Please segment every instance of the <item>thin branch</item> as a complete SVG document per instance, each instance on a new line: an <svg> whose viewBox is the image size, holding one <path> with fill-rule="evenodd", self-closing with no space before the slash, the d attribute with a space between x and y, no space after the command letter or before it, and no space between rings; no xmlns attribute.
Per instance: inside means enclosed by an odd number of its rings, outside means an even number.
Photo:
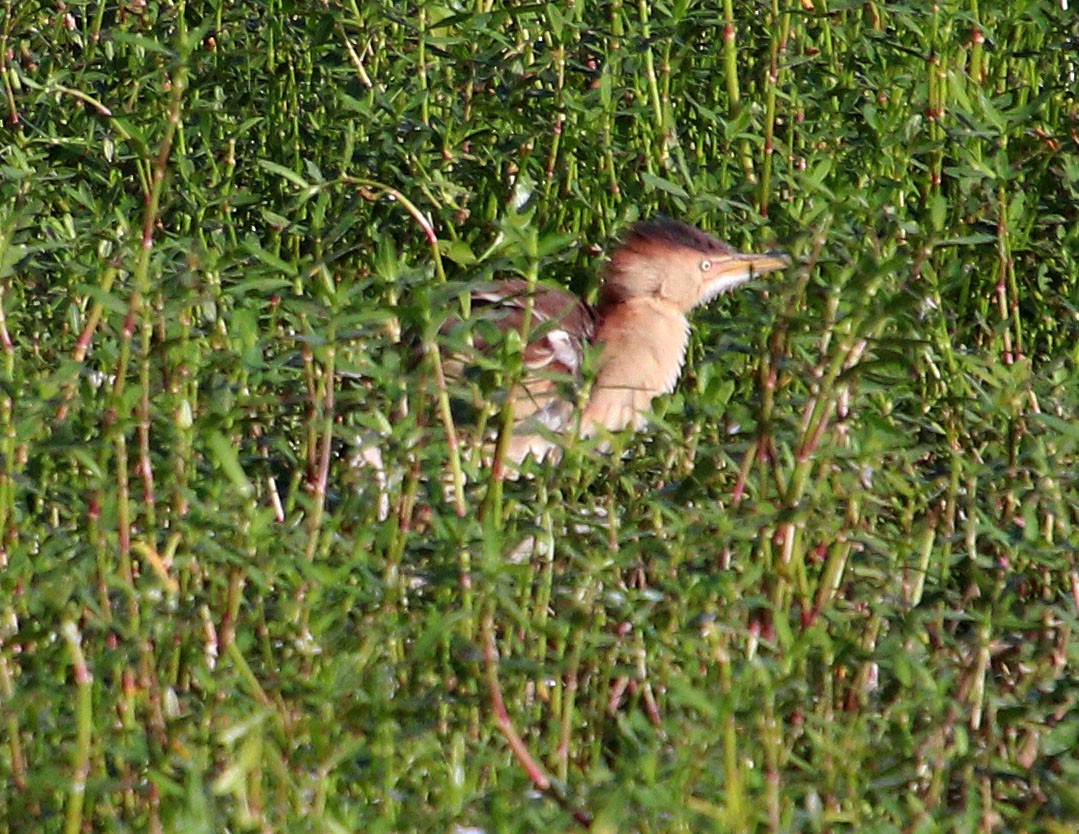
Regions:
<svg viewBox="0 0 1079 834"><path fill-rule="evenodd" d="M592 815L583 809L573 807L563 791L559 790L540 764L533 758L525 743L514 727L505 704L498 676L499 655L496 647L492 614L489 608L484 615L481 624L484 660L488 690L497 727L536 788L555 799L561 807L570 812L578 823L587 828L591 827Z"/></svg>

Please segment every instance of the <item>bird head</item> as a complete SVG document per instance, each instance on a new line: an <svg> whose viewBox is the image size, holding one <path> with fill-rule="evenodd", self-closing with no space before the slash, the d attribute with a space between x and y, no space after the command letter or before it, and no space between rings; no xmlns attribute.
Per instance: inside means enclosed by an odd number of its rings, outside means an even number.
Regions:
<svg viewBox="0 0 1079 834"><path fill-rule="evenodd" d="M755 276L785 267L790 263L785 256L777 254L745 254L698 229L668 218L636 223L612 252L600 293L599 304L601 312L622 303L646 298L674 305L684 314Z"/></svg>

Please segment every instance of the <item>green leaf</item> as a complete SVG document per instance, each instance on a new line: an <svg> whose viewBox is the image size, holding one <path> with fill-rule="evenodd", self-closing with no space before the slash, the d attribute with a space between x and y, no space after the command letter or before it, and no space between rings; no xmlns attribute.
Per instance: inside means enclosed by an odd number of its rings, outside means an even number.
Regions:
<svg viewBox="0 0 1079 834"><path fill-rule="evenodd" d="M682 187L664 178L642 171L639 176L644 183L654 189L688 200L691 196Z"/></svg>
<svg viewBox="0 0 1079 834"><path fill-rule="evenodd" d="M467 243L462 240L450 241L441 240L439 243L441 254L460 266L469 266L477 263L477 258Z"/></svg>
<svg viewBox="0 0 1079 834"><path fill-rule="evenodd" d="M969 235L956 237L947 239L938 243L937 247L972 246L977 246L992 243L996 243L997 239L996 235L985 233L976 233Z"/></svg>
<svg viewBox="0 0 1079 834"><path fill-rule="evenodd" d="M1079 443L1079 423L1072 421L1062 419L1052 414L1042 412L1030 415L1032 421L1041 422L1054 431L1071 440Z"/></svg>
<svg viewBox="0 0 1079 834"><path fill-rule="evenodd" d="M250 237L243 242L243 249L263 263L292 277L298 276L298 271L296 267L264 249L254 239Z"/></svg>
<svg viewBox="0 0 1079 834"><path fill-rule="evenodd" d="M26 255L30 250L25 244L13 244L4 246L0 250L0 279L6 279L12 276L15 272L15 267Z"/></svg>
<svg viewBox="0 0 1079 834"><path fill-rule="evenodd" d="M260 167L289 181L301 189L306 190L310 188L310 184L300 175L294 171L284 166L266 159L261 159L256 163Z"/></svg>
<svg viewBox="0 0 1079 834"><path fill-rule="evenodd" d="M137 47L149 52L172 57L176 57L177 53L168 46L146 36L131 32L118 29L109 33L110 39L116 43Z"/></svg>
<svg viewBox="0 0 1079 834"><path fill-rule="evenodd" d="M209 440L210 449L218 465L234 488L245 498L250 498L254 493L254 488L240 464L235 445L220 432L215 432L210 435Z"/></svg>
<svg viewBox="0 0 1079 834"><path fill-rule="evenodd" d="M948 202L942 193L936 192L933 197L930 208L931 224L934 231L939 232L943 231L946 219L948 206Z"/></svg>

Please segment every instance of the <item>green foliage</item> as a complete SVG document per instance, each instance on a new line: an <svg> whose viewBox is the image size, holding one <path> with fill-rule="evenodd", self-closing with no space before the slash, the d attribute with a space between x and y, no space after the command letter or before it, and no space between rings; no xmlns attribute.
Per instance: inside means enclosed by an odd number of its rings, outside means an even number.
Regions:
<svg viewBox="0 0 1079 834"><path fill-rule="evenodd" d="M1073 831L1079 819L1076 702L1079 588L1079 104L1078 17L1061 2L846 3L841 0L567 4L103 3L21 1L0 10L0 741L0 831L573 831L628 831ZM517 274L594 293L600 249L628 221L659 212L686 218L746 249L786 248L797 266L698 315L688 371L675 395L658 402L654 428L606 458L572 441L561 464L503 483L453 440L457 433L437 358L440 323L462 310L465 283ZM490 392L520 372L519 346L508 344L481 376ZM386 469L353 464L377 446Z"/></svg>

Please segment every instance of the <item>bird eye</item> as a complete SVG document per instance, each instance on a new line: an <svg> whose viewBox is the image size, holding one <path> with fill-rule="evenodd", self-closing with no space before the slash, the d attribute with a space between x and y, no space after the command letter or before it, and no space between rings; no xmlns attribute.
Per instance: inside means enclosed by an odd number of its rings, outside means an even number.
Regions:
<svg viewBox="0 0 1079 834"><path fill-rule="evenodd" d="M702 260L699 267L702 272L706 272L710 270L712 266L712 262L706 259Z"/></svg>

